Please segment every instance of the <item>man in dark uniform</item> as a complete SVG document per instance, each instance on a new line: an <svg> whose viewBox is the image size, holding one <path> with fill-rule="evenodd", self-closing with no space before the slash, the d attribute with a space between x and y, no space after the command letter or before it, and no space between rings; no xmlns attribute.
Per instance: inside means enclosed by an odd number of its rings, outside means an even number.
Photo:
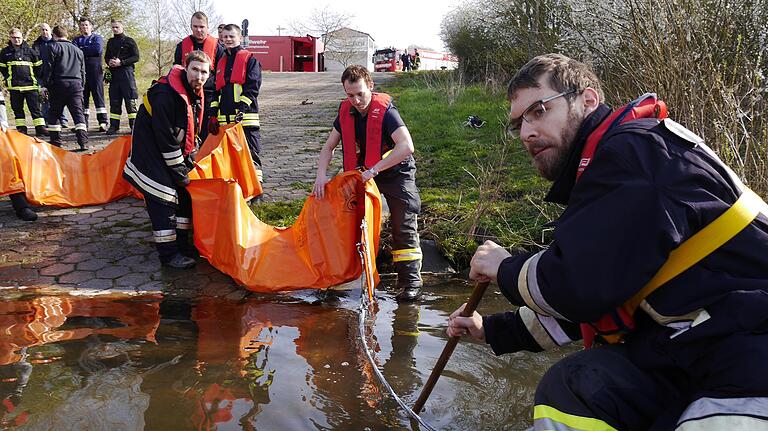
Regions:
<svg viewBox="0 0 768 431"><path fill-rule="evenodd" d="M538 352L583 338L588 349L574 353L553 366L543 377L535 394L534 428L565 430L768 430L768 208L704 143L702 138L666 117L666 106L650 93L615 111L604 104L600 82L585 64L555 53L534 58L517 73L509 85L510 129L520 139L540 174L553 183L546 200L568 205L555 225L552 243L545 250L513 254L489 240L479 248L472 259L470 277L481 282L496 280L502 293L519 308L512 312L462 318L456 310L449 319L449 336L466 335L488 342L496 354L526 350Z"/></svg>
<svg viewBox="0 0 768 431"><path fill-rule="evenodd" d="M362 175L363 182L374 179L379 190L386 200L389 208L392 231L392 257L397 271L398 301L412 301L419 297L422 284L420 273L422 257L418 233L417 218L421 208L421 201L415 182L416 165L413 157L414 147L411 136L390 96L384 93L373 93L373 81L371 75L362 65L352 65L344 71L341 79L347 98L342 102L332 130L319 156L317 175L312 194L320 199L324 196L324 187L328 181L327 170L336 147L342 142L344 170L365 169Z"/></svg>
<svg viewBox="0 0 768 431"><path fill-rule="evenodd" d="M15 213L18 218L25 221L33 221L37 220L38 216L32 209L27 200L24 192L10 194L9 196ZM0 90L0 132L6 133L8 129L7 113L5 100L3 92Z"/></svg>
<svg viewBox="0 0 768 431"><path fill-rule="evenodd" d="M49 48L51 44L55 42L52 36L51 27L46 23L42 23L40 26L40 36L33 43L33 47L37 52L40 59L43 63L47 61ZM50 108L50 102L47 97L41 97L41 112L43 119L47 119ZM60 120L60 124L63 128L67 128L67 117L62 113Z"/></svg>
<svg viewBox="0 0 768 431"><path fill-rule="evenodd" d="M204 122L207 126L211 113L211 104L214 99L216 89L215 78L215 73L217 62L224 54L224 47L219 43L217 39L209 35L208 18L203 12L198 11L192 15L190 25L192 34L185 38L177 44L174 56L174 64L178 64L184 66L183 61L187 54L194 50L199 50L205 52L213 62L211 66L212 71L205 85L204 90L205 109ZM208 134L208 129L206 126L201 133L201 140L204 142Z"/></svg>
<svg viewBox="0 0 768 431"><path fill-rule="evenodd" d="M166 266L183 269L192 268L196 261L189 256L196 250L189 244L192 212L190 195L185 188L189 183L188 173L193 167L194 154L200 145L199 133L203 123L203 86L210 73L210 59L203 51L190 51L185 60L186 67L174 66L168 76L162 78L149 89L139 110L133 134L132 149L123 171L124 178L143 193L153 229L153 235L161 263Z"/></svg>
<svg viewBox="0 0 768 431"><path fill-rule="evenodd" d="M62 146L61 131L59 120L65 106L67 106L73 118L75 131L80 150L85 150L88 141L87 128L83 111L83 86L85 79L85 65L82 51L71 43L68 39L68 33L65 27L57 26L52 30L55 43L50 46L48 59L43 66L43 81L45 88L43 92L47 92L51 102L48 120L51 144L60 147Z"/></svg>
<svg viewBox="0 0 768 431"><path fill-rule="evenodd" d="M86 78L84 93L85 120L88 125L90 110L90 98L92 94L100 132L106 131L108 126L107 121L107 112L104 98L102 53L104 48L104 41L101 35L92 32L92 24L88 17L81 17L79 20L79 28L81 35L77 37L73 40L73 44L82 50L85 58Z"/></svg>
<svg viewBox="0 0 768 431"><path fill-rule="evenodd" d="M225 54L218 63L215 78L218 100L212 102L211 115L209 122L209 132L215 135L219 129L219 124L231 124L241 119L244 132L260 183L263 182L262 169L262 163L260 157L260 131L258 97L262 79L260 62L248 51L241 47L241 30L236 24L227 24L222 31L222 41L226 49Z"/></svg>
<svg viewBox="0 0 768 431"><path fill-rule="evenodd" d="M26 44L22 36L21 30L17 28L12 28L9 33L10 39L8 46L0 50L0 71L5 79L6 87L9 91L11 106L14 112L16 129L20 132L26 134L27 130L24 106L25 101L32 117L37 137L46 135L45 122L40 111L39 86L38 81L42 65L37 52Z"/></svg>
<svg viewBox="0 0 768 431"><path fill-rule="evenodd" d="M110 126L106 133L110 136L117 133L120 127L120 120L123 102L125 102L130 126L132 130L137 113L138 95L134 73L134 65L139 59L139 52L136 42L131 38L125 35L123 25L120 21L112 20L111 25L113 37L109 39L105 52L105 60L109 68L111 79L109 85L110 113Z"/></svg>

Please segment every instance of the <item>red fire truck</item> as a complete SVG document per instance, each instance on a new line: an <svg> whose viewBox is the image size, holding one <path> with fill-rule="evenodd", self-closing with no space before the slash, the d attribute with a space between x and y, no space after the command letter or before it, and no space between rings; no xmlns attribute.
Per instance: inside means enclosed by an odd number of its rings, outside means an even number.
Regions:
<svg viewBox="0 0 768 431"><path fill-rule="evenodd" d="M413 65L417 51L419 54L420 62L418 70L429 70L456 69L458 66L458 59L454 56L448 53L428 50L416 49L409 49L408 52L411 57ZM373 56L374 70L377 72L392 72L402 70L400 59L403 51L392 47L380 49L375 51Z"/></svg>
<svg viewBox="0 0 768 431"><path fill-rule="evenodd" d="M402 51L391 47L389 48L379 49L375 51L373 56L374 70L377 72L393 72L401 69L400 64L400 58Z"/></svg>

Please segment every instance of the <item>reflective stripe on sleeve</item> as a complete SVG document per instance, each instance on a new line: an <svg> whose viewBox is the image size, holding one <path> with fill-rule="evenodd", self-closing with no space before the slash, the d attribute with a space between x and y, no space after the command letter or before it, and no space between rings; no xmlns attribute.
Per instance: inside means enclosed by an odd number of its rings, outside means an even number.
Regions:
<svg viewBox="0 0 768 431"><path fill-rule="evenodd" d="M557 318L564 320L568 320L554 310L544 299L541 293L537 278L537 267L539 259L546 250L542 251L534 255L525 262L518 276L518 290L526 304L533 310L540 314Z"/></svg>
<svg viewBox="0 0 768 431"><path fill-rule="evenodd" d="M44 118L40 117L42 118L34 118L33 121L33 125L36 126L43 126L45 125L45 121Z"/></svg>
<svg viewBox="0 0 768 431"><path fill-rule="evenodd" d="M191 228L191 220L190 218L182 217L176 217L176 227L177 229L186 230L190 230Z"/></svg>
<svg viewBox="0 0 768 431"><path fill-rule="evenodd" d="M422 256L421 249L419 248L412 248L410 249L392 250L392 261L395 262L421 260Z"/></svg>
<svg viewBox="0 0 768 431"><path fill-rule="evenodd" d="M617 431L616 429L599 419L567 414L547 405L536 405L534 408L534 431L541 431L550 430L561 431Z"/></svg>
<svg viewBox="0 0 768 431"><path fill-rule="evenodd" d="M175 190L158 183L140 172L132 163L129 157L127 161L123 172L140 185L141 191L145 191L165 201L176 203L178 203L177 195Z"/></svg>
<svg viewBox="0 0 768 431"><path fill-rule="evenodd" d="M678 430L690 431L699 430L768 429L768 397L720 398L711 398L705 397L695 401L688 406L678 420ZM746 415L757 421L763 426L739 427L735 425L747 419Z"/></svg>
<svg viewBox="0 0 768 431"><path fill-rule="evenodd" d="M251 105L252 103L252 101L248 98L246 96L242 96L241 94L240 98L240 102L243 102L247 104L247 105Z"/></svg>
<svg viewBox="0 0 768 431"><path fill-rule="evenodd" d="M573 341L568 337L560 326L556 319L549 316L540 315L536 313L528 307L523 306L519 308L518 312L522 320L529 332L535 340L543 349L547 350L568 344Z"/></svg>
<svg viewBox="0 0 768 431"><path fill-rule="evenodd" d="M137 115L138 114L134 112L132 113L128 113L127 115L128 119L135 119Z"/></svg>
<svg viewBox="0 0 768 431"><path fill-rule="evenodd" d="M180 149L171 152L161 153L167 166L171 166L183 163L183 157Z"/></svg>

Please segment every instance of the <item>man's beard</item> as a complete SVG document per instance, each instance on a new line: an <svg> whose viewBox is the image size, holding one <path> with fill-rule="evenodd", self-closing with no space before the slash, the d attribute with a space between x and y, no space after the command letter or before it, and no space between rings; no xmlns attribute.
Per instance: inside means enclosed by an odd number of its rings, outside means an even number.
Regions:
<svg viewBox="0 0 768 431"><path fill-rule="evenodd" d="M550 181L555 181L566 167L571 149L580 126L583 121L583 115L574 111L569 105L568 119L560 134L561 142L561 146L550 146L549 154L545 154L546 158L542 159L537 163L534 159L534 165L537 169L542 177Z"/></svg>

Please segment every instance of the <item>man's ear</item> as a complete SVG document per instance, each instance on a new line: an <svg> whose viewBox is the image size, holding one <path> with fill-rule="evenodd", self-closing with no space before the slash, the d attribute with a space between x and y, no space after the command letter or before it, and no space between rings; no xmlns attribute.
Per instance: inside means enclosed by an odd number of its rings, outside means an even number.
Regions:
<svg viewBox="0 0 768 431"><path fill-rule="evenodd" d="M374 87L374 82L371 82L368 86L369 90L372 91L373 91Z"/></svg>
<svg viewBox="0 0 768 431"><path fill-rule="evenodd" d="M584 106L584 110L587 115L597 109L600 104L600 98L598 92L594 88L588 87L582 92L582 99Z"/></svg>

